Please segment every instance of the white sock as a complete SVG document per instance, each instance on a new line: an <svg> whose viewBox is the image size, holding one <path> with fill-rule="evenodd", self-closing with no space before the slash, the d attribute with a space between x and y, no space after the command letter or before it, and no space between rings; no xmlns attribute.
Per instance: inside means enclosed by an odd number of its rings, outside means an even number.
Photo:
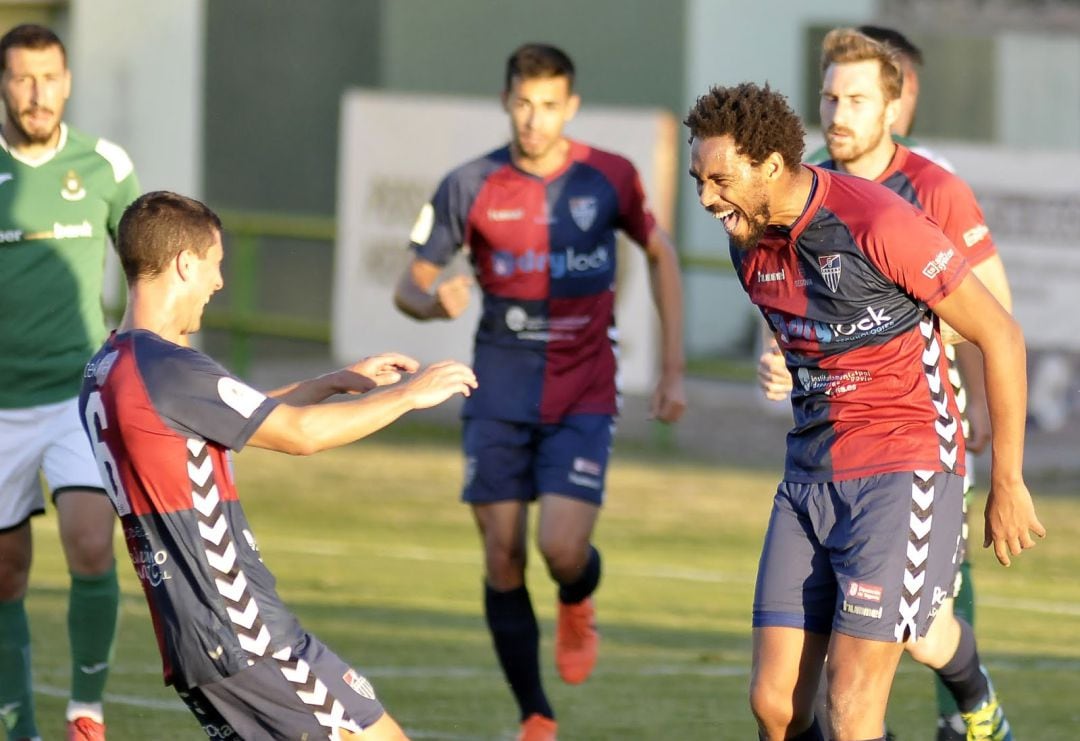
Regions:
<svg viewBox="0 0 1080 741"><path fill-rule="evenodd" d="M66 713L66 720L70 722L80 717L86 717L91 719L98 723L104 724L102 703L98 702L86 703L88 702L77 702L72 700L68 702Z"/></svg>

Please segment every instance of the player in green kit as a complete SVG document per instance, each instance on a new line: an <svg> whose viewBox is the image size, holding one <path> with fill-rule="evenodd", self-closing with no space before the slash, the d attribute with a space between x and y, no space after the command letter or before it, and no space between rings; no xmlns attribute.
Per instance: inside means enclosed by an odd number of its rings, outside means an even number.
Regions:
<svg viewBox="0 0 1080 741"><path fill-rule="evenodd" d="M61 120L72 86L64 45L48 28L24 23L0 37L0 91L6 111L0 138L0 717L10 739L38 739L31 679L29 624L24 604L32 553L30 518L45 511L41 474L51 491L71 580L68 622L72 661L71 699L67 708L67 739L105 739L102 698L116 632L118 589L112 545L114 512L104 491L92 451L81 428L77 406L82 370L106 335L101 299L105 252L125 207L140 194L130 158L118 145L72 130Z"/></svg>

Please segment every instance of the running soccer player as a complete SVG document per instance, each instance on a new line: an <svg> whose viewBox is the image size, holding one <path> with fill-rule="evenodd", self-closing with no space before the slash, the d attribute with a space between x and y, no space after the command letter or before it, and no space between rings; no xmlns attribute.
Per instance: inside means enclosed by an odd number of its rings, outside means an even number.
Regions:
<svg viewBox="0 0 1080 741"><path fill-rule="evenodd" d="M369 682L303 628L277 596L274 579L263 563L238 499L228 455L249 445L303 456L351 442L382 428L410 410L435 406L456 393L469 394L476 381L470 369L454 361L435 364L396 387L351 401L323 405L317 403L336 393L355 393L390 384L419 369L415 360L392 353L369 358L345 369L280 389L273 399L246 385L205 355L187 346L187 337L199 329L205 305L223 284L220 269L223 253L219 218L200 202L167 192L152 192L138 198L120 219L117 247L128 283L128 305L120 326L86 366L78 407L111 501L120 517L129 553L146 595L162 658L165 682L174 686L211 739L405 739L404 733L380 705Z"/></svg>
<svg viewBox="0 0 1080 741"><path fill-rule="evenodd" d="M795 422L788 439L784 478L777 491L761 557L755 594L751 702L763 739L822 739L812 706L826 654L830 737L839 741L881 739L889 690L904 643L925 636L951 586L959 558L964 444L938 330L938 317L982 350L993 435L993 468L984 542L1004 565L1044 534L1021 474L1026 396L1024 343L1020 327L972 273L967 261L928 217L878 183L801 164L804 128L781 94L749 83L730 88L715 87L699 99L686 118L691 142L691 170L702 206L724 224L739 280L775 333L796 384L791 396ZM976 661L952 679L968 695L983 680Z"/></svg>
<svg viewBox="0 0 1080 741"><path fill-rule="evenodd" d="M626 159L565 137L562 129L578 109L573 63L562 50L542 44L526 44L509 56L502 99L511 124L511 143L459 167L444 178L430 203L424 207L410 238L414 256L400 280L394 301L403 312L417 319L454 318L468 305L470 277L438 278L455 251L466 245L483 295L483 313L475 338L475 368L481 387L464 404L463 446L468 466L462 499L471 505L485 551L484 610L498 659L519 706L523 741L555 739L556 717L542 687L538 655L539 629L525 580L528 502L539 498L538 547L559 590L555 664L563 680L574 685L587 680L596 660L598 639L591 596L601 579L600 553L590 542L602 502L617 399L614 306L616 230L622 230L645 250L662 332L661 374L650 405L653 418L674 423L684 411L681 286L675 249L648 209L637 171Z"/></svg>
<svg viewBox="0 0 1080 741"><path fill-rule="evenodd" d="M821 118L832 158L821 165L879 182L931 216L970 263L975 274L1007 310L1011 307L1011 297L1003 265L970 187L952 173L889 138L889 129L902 113L904 98L899 89L908 80L896 51L854 29L834 29L824 40L822 58ZM990 439L979 351L966 342L959 345L956 353L951 352L956 333L944 333L950 362L950 375L963 419L969 451L982 450ZM946 697L939 698L938 741L972 738L1009 738L1009 726L990 689L976 708L959 707L947 681L938 681ZM948 675L950 656L960 661L975 645L968 612L952 618L954 599L946 600L926 640L907 645L914 659ZM779 352L766 352L760 360L760 375L768 398L786 397L792 379ZM965 477L965 513L971 487L971 475ZM962 565L957 587L970 579ZM959 357L964 374L958 373L952 358Z"/></svg>
<svg viewBox="0 0 1080 741"><path fill-rule="evenodd" d="M62 121L72 83L64 45L52 30L31 23L14 27L0 38L0 86L5 112L0 143L0 723L12 740L38 737L32 685L30 629L24 604L33 552L31 518L45 512L42 475L51 492L70 580L67 623L71 658L71 690L66 709L67 739L97 741L105 738L103 699L117 627L119 593L112 541L115 515L102 487L92 453L78 424L77 397L83 366L106 335L101 299L106 248L124 209L140 192L130 158L118 145L74 130Z"/></svg>

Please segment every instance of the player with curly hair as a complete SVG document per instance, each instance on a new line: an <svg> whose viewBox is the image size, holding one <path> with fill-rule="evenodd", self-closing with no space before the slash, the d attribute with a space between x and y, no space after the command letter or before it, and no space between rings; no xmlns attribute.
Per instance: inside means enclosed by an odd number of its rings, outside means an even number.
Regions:
<svg viewBox="0 0 1080 741"><path fill-rule="evenodd" d="M753 666L749 699L763 739L823 739L812 705L827 654L829 737L841 741L883 739L885 711L893 676L905 642L924 637L952 586L961 538L964 441L942 351L939 317L982 351L995 446L984 542L1004 565L1044 534L1021 473L1026 396L1024 339L1018 324L972 273L969 263L929 218L882 185L801 163L803 127L781 94L745 83L733 88L715 87L699 98L684 121L690 130L691 168L702 206L725 226L739 280L774 332L796 384L791 396L795 424L788 436L784 478L778 488L760 560L753 612Z"/></svg>

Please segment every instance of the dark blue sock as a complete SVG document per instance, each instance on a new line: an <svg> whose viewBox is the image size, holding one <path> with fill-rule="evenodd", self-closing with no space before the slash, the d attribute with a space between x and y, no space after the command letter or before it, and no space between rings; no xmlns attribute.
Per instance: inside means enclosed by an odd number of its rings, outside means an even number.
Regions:
<svg viewBox="0 0 1080 741"><path fill-rule="evenodd" d="M527 589L524 585L516 589L504 592L498 591L485 584L485 614L497 656L507 681L520 708L522 721L534 712L554 719L554 714L542 687L539 663L539 628Z"/></svg>
<svg viewBox="0 0 1080 741"><path fill-rule="evenodd" d="M965 621L957 617L961 632L959 643L955 653L948 663L936 672L938 676L955 700L961 712L970 712L989 696L989 684L987 678L980 669L980 663L972 627Z"/></svg>
<svg viewBox="0 0 1080 741"><path fill-rule="evenodd" d="M601 560L599 552L595 547L590 545L589 555L585 566L577 580L572 583L559 585L559 600L565 604L577 604L589 597L595 590L599 584L601 572Z"/></svg>

